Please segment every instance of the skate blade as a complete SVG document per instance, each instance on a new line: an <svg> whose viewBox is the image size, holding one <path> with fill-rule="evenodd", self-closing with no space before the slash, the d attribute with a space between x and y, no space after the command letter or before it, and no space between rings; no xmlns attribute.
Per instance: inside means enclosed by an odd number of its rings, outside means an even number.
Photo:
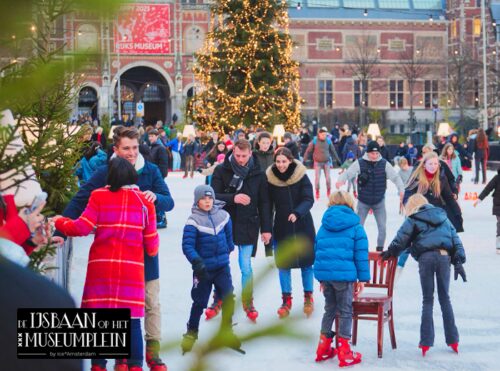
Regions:
<svg viewBox="0 0 500 371"><path fill-rule="evenodd" d="M228 347L228 348L237 352L244 355L246 354L246 351L242 350L244 349L233 347Z"/></svg>
<svg viewBox="0 0 500 371"><path fill-rule="evenodd" d="M318 357L318 355L315 361L318 362L324 361L335 357L337 353L335 349L331 348L331 353L328 354L328 355L321 357L322 356Z"/></svg>
<svg viewBox="0 0 500 371"><path fill-rule="evenodd" d="M360 363L361 361L361 359L357 360L353 360L352 362L339 361L339 367L347 367L355 365Z"/></svg>

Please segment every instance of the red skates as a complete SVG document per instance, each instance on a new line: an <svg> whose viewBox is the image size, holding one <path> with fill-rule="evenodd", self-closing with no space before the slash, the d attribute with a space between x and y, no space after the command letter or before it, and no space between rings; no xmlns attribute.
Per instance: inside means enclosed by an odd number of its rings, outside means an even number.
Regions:
<svg viewBox="0 0 500 371"><path fill-rule="evenodd" d="M127 361L126 359L117 359L115 362L114 371L127 371L129 370L128 366Z"/></svg>
<svg viewBox="0 0 500 371"><path fill-rule="evenodd" d="M278 310L277 312L280 319L282 319L288 317L292 306L292 297L290 293L283 293L282 296L283 302L281 306Z"/></svg>
<svg viewBox="0 0 500 371"><path fill-rule="evenodd" d="M459 353L458 350L458 343L452 343L454 344L449 344L449 345L452 349L454 352L458 354Z"/></svg>
<svg viewBox="0 0 500 371"><path fill-rule="evenodd" d="M221 311L222 305L222 300L216 300L214 296L214 301L211 306L206 309L205 311L206 319L207 321L217 316L220 311Z"/></svg>
<svg viewBox="0 0 500 371"><path fill-rule="evenodd" d="M151 371L167 371L167 367L162 361L159 355L160 345L159 341L155 340L146 340L146 362ZM129 371L133 369L129 368Z"/></svg>
<svg viewBox="0 0 500 371"><path fill-rule="evenodd" d="M327 189L327 196L329 199L331 192L331 190L329 189Z"/></svg>
<svg viewBox="0 0 500 371"><path fill-rule="evenodd" d="M328 359L333 358L337 354L337 350L331 347L332 343L333 337L327 337L326 335L322 334L319 341L318 346L316 353L316 362L324 361Z"/></svg>
<svg viewBox="0 0 500 371"><path fill-rule="evenodd" d="M362 355L360 353L352 351L349 344L348 339L338 337L339 345L337 349L337 354L339 361L339 367L342 367L354 365L360 363L362 359Z"/></svg>
<svg viewBox="0 0 500 371"><path fill-rule="evenodd" d="M258 316L258 312L255 308L253 304L253 299L250 299L247 303L243 302L243 308L246 314L248 319L254 323L256 323L256 320Z"/></svg>
<svg viewBox="0 0 500 371"><path fill-rule="evenodd" d="M419 345L419 349L420 348L422 352L422 355L424 358L427 352L430 348L430 346L425 346Z"/></svg>
<svg viewBox="0 0 500 371"><path fill-rule="evenodd" d="M140 366L130 366L128 369L128 371L143 371L143 368Z"/></svg>
<svg viewBox="0 0 500 371"><path fill-rule="evenodd" d="M320 198L320 193L319 189L316 189L315 196L317 200Z"/></svg>
<svg viewBox="0 0 500 371"><path fill-rule="evenodd" d="M106 371L106 370L105 366L104 368L98 365L92 365L91 367L91 371Z"/></svg>
<svg viewBox="0 0 500 371"><path fill-rule="evenodd" d="M305 292L304 293L304 306L303 311L305 315L309 318L313 312L314 310L314 301L312 292L308 291L307 291Z"/></svg>

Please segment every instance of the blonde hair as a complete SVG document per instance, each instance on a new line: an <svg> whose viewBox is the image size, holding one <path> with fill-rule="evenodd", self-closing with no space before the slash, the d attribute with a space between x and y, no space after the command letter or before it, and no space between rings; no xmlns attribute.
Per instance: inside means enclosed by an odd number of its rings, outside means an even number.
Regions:
<svg viewBox="0 0 500 371"><path fill-rule="evenodd" d="M418 193L413 195L407 200L407 202L405 206L405 213L408 217L409 216L417 212L421 206L426 205L424 204L429 204L428 200L421 194Z"/></svg>
<svg viewBox="0 0 500 371"><path fill-rule="evenodd" d="M352 196L348 192L344 191L336 191L331 194L329 198L328 207L334 206L337 205L344 205L354 210L354 200Z"/></svg>
<svg viewBox="0 0 500 371"><path fill-rule="evenodd" d="M440 197L441 190L440 177L440 168L438 165L438 168L432 179L429 181L425 173L425 163L433 158L437 159L439 164L439 159L438 155L434 152L429 152L424 155L421 162L411 176L407 184L410 184L410 187L418 187L417 192L423 195L427 193L430 188L436 197Z"/></svg>

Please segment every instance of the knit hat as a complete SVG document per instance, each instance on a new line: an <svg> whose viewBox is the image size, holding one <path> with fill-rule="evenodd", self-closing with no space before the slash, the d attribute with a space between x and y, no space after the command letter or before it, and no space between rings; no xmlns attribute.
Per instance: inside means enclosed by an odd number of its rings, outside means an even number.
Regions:
<svg viewBox="0 0 500 371"><path fill-rule="evenodd" d="M350 150L347 154L346 159L354 159L354 157L355 157L353 152L351 151Z"/></svg>
<svg viewBox="0 0 500 371"><path fill-rule="evenodd" d="M319 133L325 132L328 133L328 128L324 126L325 127L321 127L319 130Z"/></svg>
<svg viewBox="0 0 500 371"><path fill-rule="evenodd" d="M218 156L217 154L216 160L217 162L224 161L225 157L225 154L221 153Z"/></svg>
<svg viewBox="0 0 500 371"><path fill-rule="evenodd" d="M367 146L367 153L374 152L380 152L380 148L379 144L375 141L370 141Z"/></svg>
<svg viewBox="0 0 500 371"><path fill-rule="evenodd" d="M194 195L194 204L197 205L200 199L204 198L204 197L208 196L215 200L215 193L212 187L208 185L200 185L195 188Z"/></svg>
<svg viewBox="0 0 500 371"><path fill-rule="evenodd" d="M293 140L293 137L291 133L289 132L285 132L284 136L283 134L283 139Z"/></svg>

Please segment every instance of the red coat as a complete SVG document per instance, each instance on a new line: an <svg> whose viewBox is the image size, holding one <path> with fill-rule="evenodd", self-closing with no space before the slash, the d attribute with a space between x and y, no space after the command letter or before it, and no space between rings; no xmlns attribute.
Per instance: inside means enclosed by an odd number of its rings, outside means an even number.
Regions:
<svg viewBox="0 0 500 371"><path fill-rule="evenodd" d="M130 308L132 318L144 317L145 284L144 267L144 253L153 256L157 254L159 245L159 239L156 227L156 216L154 204L148 201L138 188L123 188L113 193L107 188L99 188L92 192L87 207L80 217L75 221L64 217L56 220L55 227L68 236L82 236L87 235L96 227L95 238L90 250L87 272L82 301L82 308Z"/></svg>
<svg viewBox="0 0 500 371"><path fill-rule="evenodd" d="M3 197L6 204L6 208L5 212L0 207L0 237L7 239L23 247L28 255L34 250L34 246L27 242L30 238L31 234L27 225L19 216L15 203L13 195L5 195Z"/></svg>

